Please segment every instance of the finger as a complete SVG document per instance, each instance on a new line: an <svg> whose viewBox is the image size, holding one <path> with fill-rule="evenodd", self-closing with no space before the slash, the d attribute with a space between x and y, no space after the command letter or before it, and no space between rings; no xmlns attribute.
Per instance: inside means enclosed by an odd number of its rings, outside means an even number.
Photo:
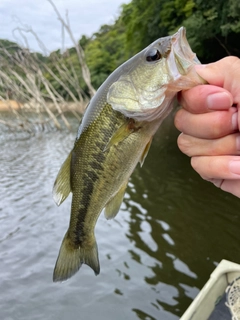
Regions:
<svg viewBox="0 0 240 320"><path fill-rule="evenodd" d="M240 181L238 180L223 180L223 182L221 184L220 188L224 191L228 192L238 197L240 197Z"/></svg>
<svg viewBox="0 0 240 320"><path fill-rule="evenodd" d="M178 94L178 100L181 106L187 110L192 113L204 113L209 112L215 110L226 110L231 107L233 103L233 99L231 93L224 89L220 87L209 85L199 85L189 90L183 91Z"/></svg>
<svg viewBox="0 0 240 320"><path fill-rule="evenodd" d="M233 97L233 103L240 107L240 94L239 90L240 76L240 59L236 57L230 56L232 57L227 57L220 60L216 62L206 65L198 65L195 67L198 74L210 84L217 86L222 87L231 93Z"/></svg>
<svg viewBox="0 0 240 320"><path fill-rule="evenodd" d="M216 187L221 188L221 186L225 180L223 179L204 179L206 180L213 183ZM237 181L235 180L229 180L232 181Z"/></svg>
<svg viewBox="0 0 240 320"><path fill-rule="evenodd" d="M224 191L228 192L238 197L240 197L240 180L236 180L218 179L209 179L208 181L213 183L216 187L220 188Z"/></svg>
<svg viewBox="0 0 240 320"><path fill-rule="evenodd" d="M191 158L191 164L195 171L196 171L200 174L202 178L206 180L215 179L240 180L240 156L197 156Z"/></svg>
<svg viewBox="0 0 240 320"><path fill-rule="evenodd" d="M240 136L239 132L234 134L228 135L218 139L201 139L184 134L180 134L177 141L179 149L184 153L190 157L195 156L204 156L227 155L240 155Z"/></svg>
<svg viewBox="0 0 240 320"><path fill-rule="evenodd" d="M174 121L176 128L180 131L184 133L198 138L209 139L214 139L219 138L225 136L234 132L238 129L237 116L236 108L232 107L227 111L217 111L206 114L193 114L183 109L181 109L176 113Z"/></svg>

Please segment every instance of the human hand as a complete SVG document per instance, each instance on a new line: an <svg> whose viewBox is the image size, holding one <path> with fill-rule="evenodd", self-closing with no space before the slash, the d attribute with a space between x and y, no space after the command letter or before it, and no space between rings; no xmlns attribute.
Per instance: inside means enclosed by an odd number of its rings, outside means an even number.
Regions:
<svg viewBox="0 0 240 320"><path fill-rule="evenodd" d="M191 157L191 165L200 175L204 179L210 181L223 190L240 197L240 134L239 130L240 126L240 112L238 112L240 105L240 59L233 57L227 57L212 64L196 66L197 73L210 84L206 85L200 85L179 94L179 101L183 108L176 113L175 120L175 126L182 132L178 138L178 145L181 151Z"/></svg>

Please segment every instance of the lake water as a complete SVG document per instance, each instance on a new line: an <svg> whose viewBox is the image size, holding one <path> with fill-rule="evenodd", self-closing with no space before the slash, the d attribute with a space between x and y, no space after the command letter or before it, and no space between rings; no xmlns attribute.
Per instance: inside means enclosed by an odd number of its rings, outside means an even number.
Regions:
<svg viewBox="0 0 240 320"><path fill-rule="evenodd" d="M98 243L101 273L96 277L88 266L83 265L79 272L66 283L52 283L52 274L60 245L68 225L70 212L70 197L58 208L52 200L52 186L59 168L72 147L78 123L74 123L74 133L62 132L39 133L33 136L10 133L1 128L0 141L0 281L0 320L65 320L80 319L117 320L152 319L174 320L180 317L205 283L216 266L223 258L240 263L240 200L216 188L208 182L204 181L191 169L189 159L178 150L176 143L177 131L174 129L171 116L165 122L156 136L143 168L137 167L131 178L120 212L114 220L108 221L101 214L96 227L96 237Z"/></svg>

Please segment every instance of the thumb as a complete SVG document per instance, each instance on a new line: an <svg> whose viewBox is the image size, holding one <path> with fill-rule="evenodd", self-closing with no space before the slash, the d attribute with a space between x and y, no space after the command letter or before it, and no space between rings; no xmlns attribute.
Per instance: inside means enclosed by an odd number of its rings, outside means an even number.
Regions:
<svg viewBox="0 0 240 320"><path fill-rule="evenodd" d="M227 90L232 94L233 98L233 103L240 108L240 59L234 56L230 56L220 60L216 62L205 65L196 65L195 67L198 74L205 80L210 84L221 87Z"/></svg>

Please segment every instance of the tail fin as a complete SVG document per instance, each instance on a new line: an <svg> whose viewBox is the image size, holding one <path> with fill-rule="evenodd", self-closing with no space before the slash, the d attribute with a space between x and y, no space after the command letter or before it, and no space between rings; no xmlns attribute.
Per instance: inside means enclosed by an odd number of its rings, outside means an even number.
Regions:
<svg viewBox="0 0 240 320"><path fill-rule="evenodd" d="M96 241L94 241L92 246L85 248L83 247L75 248L72 243L69 237L67 232L62 243L56 263L54 270L53 277L53 281L56 282L60 281L64 281L73 276L80 268L83 263L86 264L92 268L97 276L100 272L100 268L98 256L98 252L97 245Z"/></svg>

